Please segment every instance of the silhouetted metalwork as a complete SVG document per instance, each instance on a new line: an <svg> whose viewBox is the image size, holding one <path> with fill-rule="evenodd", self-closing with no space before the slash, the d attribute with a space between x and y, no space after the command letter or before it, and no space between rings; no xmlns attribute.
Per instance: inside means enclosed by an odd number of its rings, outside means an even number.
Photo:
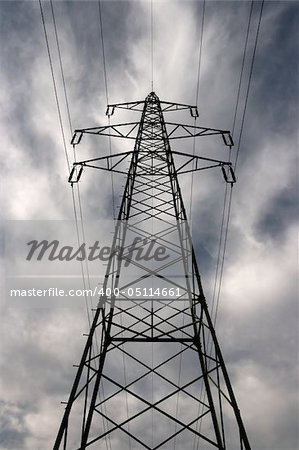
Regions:
<svg viewBox="0 0 299 450"><path fill-rule="evenodd" d="M54 450L63 449L179 449L250 449L249 443L211 319L203 290L177 174L202 170L213 167L221 167L226 182L233 183L235 179L231 163L171 150L170 139L197 136L221 135L226 146L231 147L233 142L229 131L164 122L164 112L188 109L193 117L198 117L197 107L160 101L155 93L151 92L144 101L109 105L107 111L110 116L116 108L142 112L140 122L76 130L72 142L76 146L84 134L109 135L136 139L133 151L86 160L75 163L69 181L74 184L80 180L84 166L127 174L126 181L112 243L112 253L107 265L101 296L93 318L91 327L54 446ZM123 161L131 161L127 173L122 167ZM149 256L149 245L154 253L155 258Z"/></svg>

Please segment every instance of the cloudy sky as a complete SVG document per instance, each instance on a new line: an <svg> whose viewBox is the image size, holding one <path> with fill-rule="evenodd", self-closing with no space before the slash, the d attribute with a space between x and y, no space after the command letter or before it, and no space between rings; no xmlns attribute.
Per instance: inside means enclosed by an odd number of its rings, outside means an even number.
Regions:
<svg viewBox="0 0 299 450"><path fill-rule="evenodd" d="M298 145L296 130L298 122L298 3L294 1L265 1L256 52L236 173L238 180L234 188L228 242L217 323L217 331L252 446L257 450L295 450L298 443L298 286L296 280L297 264L298 164L296 152ZM1 1L1 17L1 125L2 149L1 225L3 242L11 229L31 228L38 231L48 221L68 221L74 219L71 189L67 182L68 172L39 4L35 1ZM11 299L5 286L12 282L7 273L7 252L2 252L1 345L0 449L50 450L62 412L60 401L66 399L74 376L72 365L78 360L82 347L82 333L86 331L87 323L83 305L59 307L54 300L42 305L22 304ZM198 98L199 116L198 124L223 129L232 129L251 1L212 1L206 0ZM73 129L107 123L105 83L97 1L54 1L54 8L72 124ZM201 23L203 6L201 1L153 1L154 90L162 100L194 104L196 100ZM151 90L151 40L150 1L102 1L102 18L105 49L108 98L111 103L144 99ZM192 202L192 229L200 266L204 272L203 283L206 293L211 295L214 279L225 185L219 172L216 176L195 175ZM111 178L104 173L87 173L80 185L85 220L105 220L111 216ZM73 161L69 126L50 4L43 1L43 10L69 160ZM261 3L254 2L234 137L238 143ZM82 158L109 153L108 141L103 141L103 148L82 148ZM190 206L190 177L181 180L186 204ZM121 193L122 178L114 180L115 198ZM182 141L174 144L174 150L189 150ZM207 150L198 142L196 149L197 154L206 154ZM113 153L124 149L119 143L113 143Z"/></svg>

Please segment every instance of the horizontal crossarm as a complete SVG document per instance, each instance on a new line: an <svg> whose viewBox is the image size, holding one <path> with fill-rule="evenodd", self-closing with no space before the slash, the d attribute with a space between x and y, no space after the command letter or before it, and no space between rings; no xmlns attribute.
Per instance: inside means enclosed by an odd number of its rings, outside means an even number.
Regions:
<svg viewBox="0 0 299 450"><path fill-rule="evenodd" d="M217 135L221 135L226 146L231 147L234 145L230 131L205 127L201 127L193 125L181 124L170 122L166 122L165 124L167 128L168 135L168 139L180 139L194 137ZM90 134L114 137L130 139L136 139L139 122L129 122L125 123L96 127L80 129L75 130L71 143L73 145L79 144L82 138L83 134ZM143 135L143 141L149 140L153 141L153 134ZM153 127L157 124L153 121L152 125Z"/></svg>
<svg viewBox="0 0 299 450"><path fill-rule="evenodd" d="M185 157L187 160L177 165L177 174L184 174L216 167L221 167L224 178L227 183L233 183L236 181L231 162L209 158L176 151L171 152L180 157ZM130 151L116 154L75 162L74 164L68 180L71 184L76 183L80 180L84 167L88 167L108 171L126 175L128 173L118 167L126 159L133 153ZM159 176L162 174L157 170L149 174L146 171L146 175ZM203 163L207 163L204 166ZM142 176L142 173L138 174Z"/></svg>
<svg viewBox="0 0 299 450"><path fill-rule="evenodd" d="M197 171L204 170L216 167L221 167L222 172L225 182L232 184L236 182L236 177L234 171L233 166L231 162L227 161L218 160L210 158L187 154L182 152L172 151L173 154L188 158L185 162L180 165L177 165L177 174L184 174ZM203 162L207 163L205 165L199 164Z"/></svg>
<svg viewBox="0 0 299 450"><path fill-rule="evenodd" d="M201 127L193 125L180 124L176 123L168 122L164 122L167 128L168 134L168 139L180 139L190 137L208 136L212 135L216 135L220 134L222 137L225 145L231 147L234 145L232 137L230 131L205 127Z"/></svg>
<svg viewBox="0 0 299 450"><path fill-rule="evenodd" d="M131 122L127 123L111 125L97 127L87 128L75 130L71 143L72 145L76 145L80 143L83 134L91 134L123 138L136 139L137 132L139 124L139 122Z"/></svg>
<svg viewBox="0 0 299 450"><path fill-rule="evenodd" d="M122 170L118 169L118 165L134 152L129 151L128 152L124 152L113 155L109 155L101 157L86 160L74 163L68 181L71 183L76 183L80 180L82 173L84 167L89 167L103 170L110 171L127 175L127 172ZM96 163L100 163L100 165L96 165Z"/></svg>
<svg viewBox="0 0 299 450"><path fill-rule="evenodd" d="M199 117L197 106L195 105L191 105L171 102L161 101L160 104L163 112L170 112L189 109L190 113L192 117ZM142 112L144 107L144 101L137 101L133 102L130 102L110 104L107 106L106 115L111 116L114 114L115 108L129 110Z"/></svg>

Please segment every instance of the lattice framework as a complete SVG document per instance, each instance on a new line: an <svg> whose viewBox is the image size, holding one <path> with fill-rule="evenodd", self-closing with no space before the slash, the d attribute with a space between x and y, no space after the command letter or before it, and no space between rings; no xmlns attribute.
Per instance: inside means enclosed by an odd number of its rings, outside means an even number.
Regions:
<svg viewBox="0 0 299 450"><path fill-rule="evenodd" d="M76 146L85 133L131 138L135 140L134 151L76 162L69 180L73 184L80 180L83 168L88 167L123 173L122 162L131 159L112 243L112 255L108 262L102 290L111 289L112 295L100 297L53 450L108 448L123 449L224 449L251 449L225 365L204 295L177 174L221 167L225 180L233 183L235 178L231 163L170 150L170 140L194 136L221 135L226 146L232 147L233 143L229 131L164 122L164 112L188 109L193 117L198 117L197 107L160 101L156 94L151 92L144 101L109 105L107 111L109 116L118 108L142 112L140 122L76 130L72 142ZM166 254L157 261L137 259L136 255L153 242L156 248L165 248ZM130 296L129 292L156 292L163 289L172 295ZM174 156L181 157L179 167L175 166ZM122 363L125 370L119 369Z"/></svg>

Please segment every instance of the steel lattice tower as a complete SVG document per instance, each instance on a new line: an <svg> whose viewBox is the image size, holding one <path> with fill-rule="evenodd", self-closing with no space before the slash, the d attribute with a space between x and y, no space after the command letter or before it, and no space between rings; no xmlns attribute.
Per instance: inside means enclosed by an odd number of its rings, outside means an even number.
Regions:
<svg viewBox="0 0 299 450"><path fill-rule="evenodd" d="M195 136L219 135L228 147L233 145L229 131L165 122L164 116L166 112L189 109L192 117L198 117L197 107L160 101L155 93L151 92L144 101L109 105L106 113L110 115L118 108L141 112L141 121L76 130L72 142L76 146L85 133L135 139L134 151L74 163L69 182L79 182L84 166L122 173L121 163L127 159L130 163L111 247L111 256L108 262L100 298L54 446L54 450L97 449L176 449L180 450L197 449L251 449L220 349L204 295L178 179L178 174L220 166L226 181L232 183L235 179L230 163L171 150L170 140ZM155 260L149 257L149 246L155 254ZM178 158L180 162L175 168L174 158Z"/></svg>

